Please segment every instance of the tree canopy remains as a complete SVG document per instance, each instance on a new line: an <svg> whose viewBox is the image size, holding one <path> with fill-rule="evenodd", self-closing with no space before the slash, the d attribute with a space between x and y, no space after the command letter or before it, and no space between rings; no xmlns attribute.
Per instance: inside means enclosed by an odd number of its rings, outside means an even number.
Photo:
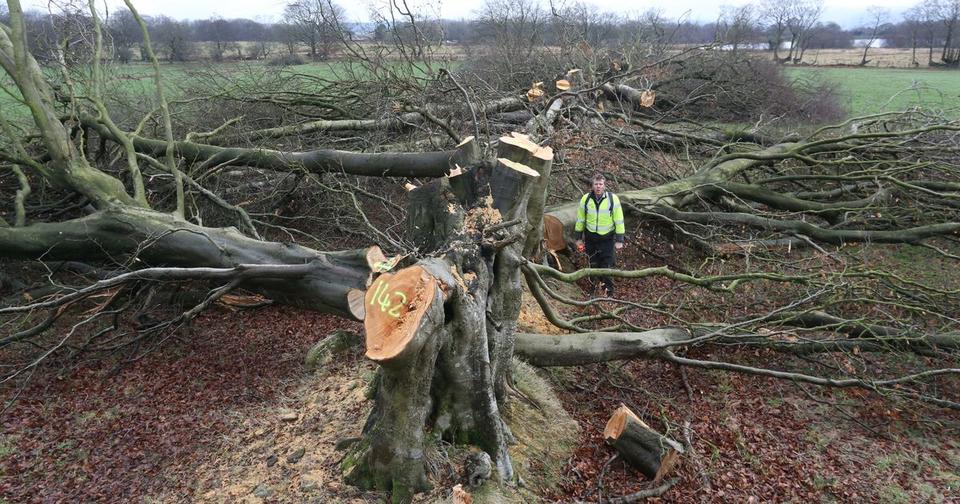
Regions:
<svg viewBox="0 0 960 504"><path fill-rule="evenodd" d="M91 27L86 49L45 68L33 57L20 2L9 0L9 21L0 26L1 83L27 114L0 111L0 150L6 219L0 221L0 257L51 268L40 287L4 270L0 279L21 294L0 306L5 385L20 383L49 361L84 354L137 355L233 292L364 321L367 356L379 365L373 412L341 464L348 483L390 492L400 502L430 487L424 447L441 439L475 446L488 455L500 482L518 479L509 454L513 436L500 411L513 398L512 358L519 356L538 366L565 366L632 358L658 359L684 366L769 376L812 385L861 389L893 398L957 410L958 286L936 275L915 274L881 260L885 245L900 254L923 249L951 268L958 259L960 124L932 111L914 110L860 117L817 128L782 122L784 104L768 94L758 101L734 86L738 69L762 64L740 59L722 65L702 48L675 48L642 30L635 45L616 50L590 46L572 26L558 51L515 37L531 28L508 10L490 9L488 21L509 47L486 47L458 70L444 57L443 39L418 28L419 17L407 12L387 25L396 34L393 45L359 44L340 24L338 11L324 22L348 58L330 77L255 69L230 74L213 67L174 100L146 36L143 44L152 62L154 97L147 103L129 101L105 67L110 54L93 1L86 15ZM676 254L648 253L659 265L640 269L566 269L561 229L573 227L578 197L594 169L612 178L635 229L658 232ZM656 280L660 289L643 299L573 298L555 287L593 276ZM658 478L683 451L677 442L668 455L627 437L666 439L624 411L618 421L620 445ZM725 347L760 348L810 358L811 365L798 370L774 361L762 367L704 357L700 349ZM561 335L520 333L518 322L525 289ZM695 116L730 118L729 102L760 122L736 131L699 124ZM171 285L209 288L179 310L158 310ZM522 66L536 80L520 89L505 67ZM554 224L549 249L543 248L544 219ZM884 365L851 365L867 353Z"/></svg>

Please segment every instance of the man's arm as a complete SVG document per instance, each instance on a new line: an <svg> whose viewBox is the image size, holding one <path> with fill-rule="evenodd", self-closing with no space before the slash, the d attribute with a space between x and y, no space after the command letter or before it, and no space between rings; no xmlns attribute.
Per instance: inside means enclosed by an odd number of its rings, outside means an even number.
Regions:
<svg viewBox="0 0 960 504"><path fill-rule="evenodd" d="M613 215L616 237L616 248L619 249L623 247L625 236L625 225L623 212L618 195L612 194Z"/></svg>
<svg viewBox="0 0 960 504"><path fill-rule="evenodd" d="M589 195L584 195L581 199L577 211L577 218L574 231L577 237L576 246L577 244L578 251L582 251L583 247L585 220L586 217L584 209L585 198Z"/></svg>

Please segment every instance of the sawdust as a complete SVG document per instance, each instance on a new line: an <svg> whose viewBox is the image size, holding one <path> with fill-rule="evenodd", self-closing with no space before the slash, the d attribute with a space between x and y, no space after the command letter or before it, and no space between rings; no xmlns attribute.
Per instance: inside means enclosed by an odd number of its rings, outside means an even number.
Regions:
<svg viewBox="0 0 960 504"><path fill-rule="evenodd" d="M521 332L548 334L565 334L569 332L552 324L545 316L537 301L524 285L521 301L521 310L518 319L518 325Z"/></svg>
<svg viewBox="0 0 960 504"><path fill-rule="evenodd" d="M499 210L493 207L493 198L487 195L483 206L474 207L468 211L465 220L465 228L468 233L475 233L480 232L487 227L502 222L502 216Z"/></svg>
<svg viewBox="0 0 960 504"><path fill-rule="evenodd" d="M385 493L363 491L344 483L339 463L346 452L335 449L338 442L359 436L372 404L366 393L377 366L362 357L362 346L358 346L313 375L305 375L295 393L285 399L282 404L233 412L237 426L223 441L218 455L196 472L197 491L195 501L205 503L272 503L329 502L356 504L384 501ZM579 427L562 408L547 382L528 365L514 359L516 387L526 399L516 398L505 407L504 415L518 441L510 450L517 471L527 484L527 489L499 486L492 483L486 484L475 502L536 502L539 498L536 493L554 488L578 436ZM414 502L448 502L461 465L471 447L446 445L442 474L434 474L435 490L415 496ZM291 421L280 418L283 410L296 411L298 418ZM303 457L293 463L287 458L304 449ZM159 496L161 502L174 502L172 496Z"/></svg>
<svg viewBox="0 0 960 504"><path fill-rule="evenodd" d="M220 456L199 469L197 480L201 488L196 497L197 502L318 502L365 503L381 498L380 494L363 491L343 483L339 463L344 453L335 449L338 441L359 436L365 419L372 403L366 399L366 390L375 368L374 364L361 358L359 346L353 356L304 379L295 396L287 399L284 406L300 414L295 421L284 421L274 403L270 408L236 412L238 428L231 433L232 437L224 439ZM302 459L287 458L304 449ZM262 498L254 493L260 489L260 495L270 495Z"/></svg>

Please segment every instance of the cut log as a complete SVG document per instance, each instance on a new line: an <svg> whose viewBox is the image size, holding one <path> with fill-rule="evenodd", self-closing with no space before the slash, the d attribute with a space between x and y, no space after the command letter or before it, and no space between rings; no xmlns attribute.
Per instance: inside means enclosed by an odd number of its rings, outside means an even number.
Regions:
<svg viewBox="0 0 960 504"><path fill-rule="evenodd" d="M513 161L506 158L498 158L498 162L490 182L494 208L498 209L505 220L509 220L517 217L526 207L527 192L532 188L525 179L539 177L539 173L522 163Z"/></svg>
<svg viewBox="0 0 960 504"><path fill-rule="evenodd" d="M626 85L621 84L615 86L611 84L604 84L601 89L608 99L625 101L637 108L648 108L652 106L655 100L656 95L653 90L646 90L642 91Z"/></svg>
<svg viewBox="0 0 960 504"><path fill-rule="evenodd" d="M365 301L366 291L358 289L352 289L347 293L348 307L349 311L355 319L363 321L365 318Z"/></svg>
<svg viewBox="0 0 960 504"><path fill-rule="evenodd" d="M681 444L662 435L653 430L647 425L625 405L621 405L613 414L604 430L604 437L607 443L614 447L622 458L640 471L646 476L658 482L672 471L679 461L679 457L684 451Z"/></svg>
<svg viewBox="0 0 960 504"><path fill-rule="evenodd" d="M494 205L507 221L519 208L518 203L523 202L522 208L526 207L526 191L534 189L526 186L529 182L524 178L528 177L538 180L547 178L540 175L549 175L549 168L553 158L553 150L549 147L542 147L531 141L527 135L516 133L500 137L498 141L498 163L491 181L491 191L494 198ZM535 225L539 229L539 218Z"/></svg>
<svg viewBox="0 0 960 504"><path fill-rule="evenodd" d="M646 331L629 333L621 332L597 332L555 335L517 333L516 345L515 349L517 356L536 366L575 366L616 360L654 357L665 348L678 342L690 339L690 333L682 328L661 328Z"/></svg>
<svg viewBox="0 0 960 504"><path fill-rule="evenodd" d="M367 249L321 253L298 245L256 240L232 228L207 228L179 219L169 213L118 205L83 217L60 223L41 223L15 228L0 227L0 255L4 258L29 259L42 258L46 261L71 260L82 257L92 260L99 258L110 260L132 254L145 266L233 268L246 264L304 267L307 271L291 278L272 275L256 275L243 280L239 287L255 292L277 302L335 314L349 316L347 297L349 290L364 287L370 271L366 263Z"/></svg>
<svg viewBox="0 0 960 504"><path fill-rule="evenodd" d="M567 247L563 232L563 225L561 221L555 217L550 215L544 215L543 220L543 224L544 236L543 240L545 250L552 252L564 251Z"/></svg>
<svg viewBox="0 0 960 504"><path fill-rule="evenodd" d="M367 290L364 301L365 314L364 323L366 334L366 356L372 360L382 363L395 357L403 352L420 327L421 319L437 296L437 283L433 276L418 265L403 269L395 274L385 273L379 276Z"/></svg>

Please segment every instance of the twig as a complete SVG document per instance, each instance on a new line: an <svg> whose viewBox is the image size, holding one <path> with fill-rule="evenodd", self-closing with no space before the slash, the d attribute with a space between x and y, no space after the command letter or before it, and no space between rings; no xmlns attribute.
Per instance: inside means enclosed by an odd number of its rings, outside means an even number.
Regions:
<svg viewBox="0 0 960 504"><path fill-rule="evenodd" d="M692 432L690 420L686 420L683 425L683 430L684 440L691 459L701 479L702 487L709 492L712 488L709 478L704 468L698 452L693 446L691 432Z"/></svg>
<svg viewBox="0 0 960 504"><path fill-rule="evenodd" d="M652 497L657 497L663 495L679 481L679 478L674 478L655 488L644 490L631 494L608 500L606 504L627 504L637 502Z"/></svg>
<svg viewBox="0 0 960 504"><path fill-rule="evenodd" d="M476 111L468 93L464 87L460 85L451 72L446 69L440 69L440 75L446 75L463 94L472 116L473 123L475 130L475 137L479 142L480 138L480 128L477 119Z"/></svg>

